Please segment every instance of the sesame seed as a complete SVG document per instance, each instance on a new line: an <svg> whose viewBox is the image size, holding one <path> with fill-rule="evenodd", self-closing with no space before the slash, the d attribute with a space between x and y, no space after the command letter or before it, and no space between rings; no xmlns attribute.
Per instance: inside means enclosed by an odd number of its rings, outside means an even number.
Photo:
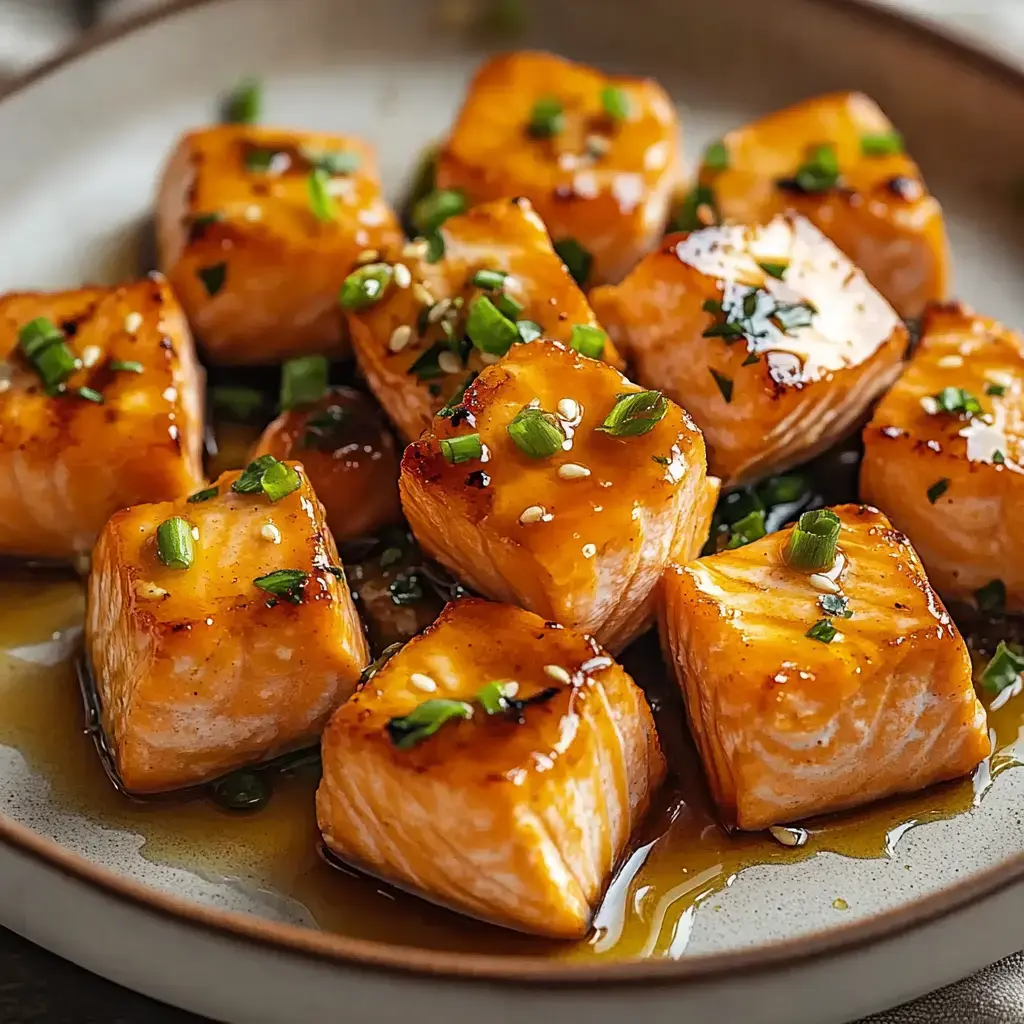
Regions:
<svg viewBox="0 0 1024 1024"><path fill-rule="evenodd" d="M412 288L412 293L417 302L424 306L435 306L435 299L432 293L420 282L416 282Z"/></svg>
<svg viewBox="0 0 1024 1024"><path fill-rule="evenodd" d="M929 415L934 415L938 413L939 408L937 400L931 396L925 396L920 399L920 404L923 410Z"/></svg>
<svg viewBox="0 0 1024 1024"><path fill-rule="evenodd" d="M569 672L564 668L558 665L549 664L544 666L544 672L551 678L566 685L571 684L572 678Z"/></svg>
<svg viewBox="0 0 1024 1024"><path fill-rule="evenodd" d="M142 325L143 319L141 314L137 312L131 312L125 316L124 329L128 334L134 335Z"/></svg>
<svg viewBox="0 0 1024 1024"><path fill-rule="evenodd" d="M456 354L450 351L442 351L437 358L438 367L446 374L455 374L461 372L463 368L462 362Z"/></svg>
<svg viewBox="0 0 1024 1024"><path fill-rule="evenodd" d="M424 692L434 692L437 688L437 684L430 676L420 673L412 673L410 677L410 683L416 688Z"/></svg>
<svg viewBox="0 0 1024 1024"><path fill-rule="evenodd" d="M427 315L428 323L434 324L440 321L452 307L451 299L445 298L440 300L431 307Z"/></svg>
<svg viewBox="0 0 1024 1024"><path fill-rule="evenodd" d="M580 161L579 155L568 152L564 152L558 155L557 161L559 169L566 171L572 171L576 169Z"/></svg>
<svg viewBox="0 0 1024 1024"><path fill-rule="evenodd" d="M511 275L507 275L502 282L502 290L507 293L521 293L523 290L523 286L519 279Z"/></svg>
<svg viewBox="0 0 1024 1024"><path fill-rule="evenodd" d="M247 222L259 222L262 218L262 210L257 204L249 204L244 211L244 217Z"/></svg>
<svg viewBox="0 0 1024 1024"><path fill-rule="evenodd" d="M964 361L962 356L955 354L951 354L942 357L937 361L937 365L942 368L956 368L963 365Z"/></svg>
<svg viewBox="0 0 1024 1024"><path fill-rule="evenodd" d="M356 258L355 265L360 266L370 264L378 261L380 257L380 252L374 248L361 251Z"/></svg>
<svg viewBox="0 0 1024 1024"><path fill-rule="evenodd" d="M573 463L566 463L559 467L558 472L559 479L568 480L574 480L587 478L591 475L590 471L587 467Z"/></svg>
<svg viewBox="0 0 1024 1024"><path fill-rule="evenodd" d="M326 183L326 190L330 196L338 197L350 194L354 189L354 185L351 180L345 177L333 178Z"/></svg>
<svg viewBox="0 0 1024 1024"><path fill-rule="evenodd" d="M809 581L811 585L820 591L828 593L836 594L840 593L840 586L834 580L823 574L817 573L809 575Z"/></svg>
<svg viewBox="0 0 1024 1024"><path fill-rule="evenodd" d="M89 368L95 365L100 359L102 355L102 350L97 346L91 345L84 348L81 355L81 362L83 367Z"/></svg>
<svg viewBox="0 0 1024 1024"><path fill-rule="evenodd" d="M580 408L578 403L574 400L570 398L562 398L557 405L557 412L560 418L564 420L571 421L577 420L580 414Z"/></svg>
<svg viewBox="0 0 1024 1024"><path fill-rule="evenodd" d="M807 842L808 834L804 829L783 827L784 826L770 826L768 830L772 836L781 844L788 847L798 847L803 845Z"/></svg>
<svg viewBox="0 0 1024 1024"><path fill-rule="evenodd" d="M390 351L396 353L401 351L407 347L412 340L413 332L411 326L407 325L400 325L394 329L390 337L388 346Z"/></svg>
<svg viewBox="0 0 1024 1024"><path fill-rule="evenodd" d="M596 555L597 551L596 545L590 543L583 545L582 552L584 557L588 559L592 558Z"/></svg>
<svg viewBox="0 0 1024 1024"><path fill-rule="evenodd" d="M162 393L163 399L169 402L174 402L177 397L177 389L172 386L168 386Z"/></svg>
<svg viewBox="0 0 1024 1024"><path fill-rule="evenodd" d="M611 147L610 139L605 136L597 134L590 134L585 137L585 146L588 152L594 156L602 156L607 154Z"/></svg>
<svg viewBox="0 0 1024 1024"><path fill-rule="evenodd" d="M480 352L480 361L486 365L493 365L499 362L502 357L498 354L486 352Z"/></svg>
<svg viewBox="0 0 1024 1024"><path fill-rule="evenodd" d="M281 534L279 528L273 523L268 522L261 527L260 534L263 539L276 544L281 544Z"/></svg>
<svg viewBox="0 0 1024 1024"><path fill-rule="evenodd" d="M191 529L191 534L194 540L198 541L200 536L200 532L198 526L193 526Z"/></svg>
<svg viewBox="0 0 1024 1024"><path fill-rule="evenodd" d="M418 239L406 244L402 249L401 254L404 259L415 260L421 260L426 258L429 252L429 243L424 239Z"/></svg>
<svg viewBox="0 0 1024 1024"><path fill-rule="evenodd" d="M1012 387L1014 380L1013 375L1005 371L997 370L992 370L986 373L986 379L992 382L1008 388Z"/></svg>
<svg viewBox="0 0 1024 1024"><path fill-rule="evenodd" d="M519 518L519 523L525 525L536 523L541 521L545 515L545 510L543 506L535 505L526 508L521 514Z"/></svg>
<svg viewBox="0 0 1024 1024"><path fill-rule="evenodd" d="M412 280L412 276L408 267L402 263L397 263L393 269L393 279L397 287L404 289L410 287Z"/></svg>

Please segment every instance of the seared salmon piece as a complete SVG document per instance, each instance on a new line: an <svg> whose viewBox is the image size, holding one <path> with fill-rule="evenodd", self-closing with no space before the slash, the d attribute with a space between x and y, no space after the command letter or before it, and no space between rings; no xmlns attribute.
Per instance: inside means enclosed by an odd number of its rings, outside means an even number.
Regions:
<svg viewBox="0 0 1024 1024"><path fill-rule="evenodd" d="M400 488L405 515L421 547L473 590L495 599L518 604L551 620L588 633L614 653L652 624L661 576L669 561L693 558L708 535L714 484L706 476L703 437L684 411L654 391L644 392L607 364L578 355L555 341L539 341L514 348L501 362L482 371L450 414L437 414L430 429L403 455Z"/></svg>
<svg viewBox="0 0 1024 1024"><path fill-rule="evenodd" d="M139 506L118 512L106 526L95 549L88 593L85 640L102 708L102 724L126 790L147 794L192 785L315 742L333 710L351 694L370 655L321 506L300 464L265 459L241 472L224 473L214 486L177 501ZM168 547L166 533L182 531L179 543Z"/></svg>
<svg viewBox="0 0 1024 1024"><path fill-rule="evenodd" d="M579 938L588 931L593 913L636 827L667 772L645 696L626 673L591 639L517 608L466 598L447 607L436 622L392 657L332 718L322 740L323 776L317 795L317 817L327 846L343 860L429 899L507 927L558 938Z"/></svg>
<svg viewBox="0 0 1024 1024"><path fill-rule="evenodd" d="M372 534L385 526L403 521L398 492L399 459L392 434L378 408L366 395L347 387L332 388L319 402L282 412L264 431L252 454L252 459L267 453L282 461L294 458L302 462L309 480L326 511L327 523L336 542Z"/></svg>
<svg viewBox="0 0 1024 1024"><path fill-rule="evenodd" d="M877 509L847 504L833 510L839 521L838 548L832 568L815 573L796 568L786 559L792 528L667 571L662 626L663 642L686 702L690 723L714 796L725 824L750 831L854 806L967 774L990 753L985 711L975 696L967 647L927 579L912 545Z"/></svg>
<svg viewBox="0 0 1024 1024"><path fill-rule="evenodd" d="M902 136L873 100L855 91L815 97L732 131L705 151L696 187L688 194L673 220L674 228L689 231L718 218L726 223L767 223L780 212L791 210L802 214L828 235L904 318L917 317L929 301L946 298L949 279L949 250L941 207L923 182L919 168L905 151Z"/></svg>
<svg viewBox="0 0 1024 1024"><path fill-rule="evenodd" d="M958 304L932 306L923 317L921 341L903 375L878 406L864 434L865 454L861 471L861 492L864 499L884 508L915 545L936 588L949 599L974 600L985 611L1024 610L1024 542L1019 521L1024 504L1024 338L999 323Z"/></svg>
<svg viewBox="0 0 1024 1024"><path fill-rule="evenodd" d="M0 555L75 561L88 554L105 522L116 510L142 502L166 500L189 492L202 484L203 376L184 315L163 277L155 276L120 287L93 287L57 293L19 293L0 296ZM46 380L61 380L48 389ZM58 370L61 360L68 375Z"/></svg>
<svg viewBox="0 0 1024 1024"><path fill-rule="evenodd" d="M164 170L157 199L156 224L159 265L169 277L208 358L215 363L267 363L305 354L344 352L348 349L337 301L338 289L360 252L400 247L403 237L395 215L383 199L374 148L356 137L245 125L223 125L191 131L180 139Z"/></svg>
<svg viewBox="0 0 1024 1024"><path fill-rule="evenodd" d="M485 298L517 324L516 343L543 335L570 344L577 326L600 328L585 297L553 250L547 231L527 199L501 199L446 220L437 232L444 255L434 263L424 240L407 245L400 262L363 267L353 272L347 317L356 358L373 391L405 439L416 439L433 417L465 384L467 377L498 359L498 352L481 350L467 338L466 326L474 300ZM598 340L600 358L621 368L622 360L609 340ZM381 291L368 298L355 286L376 276L384 283Z"/></svg>
<svg viewBox="0 0 1024 1024"><path fill-rule="evenodd" d="M804 461L838 441L865 417L870 404L898 374L908 333L896 313L834 245L802 216L782 215L763 226L710 227L687 235L671 235L618 286L595 289L590 296L598 317L631 360L639 383L659 388L689 411L705 434L710 469L730 487L756 480Z"/></svg>
<svg viewBox="0 0 1024 1024"><path fill-rule="evenodd" d="M531 200L581 286L618 281L657 242L667 219L680 163L679 127L674 104L662 88L652 80L608 76L597 70L547 53L517 52L495 56L479 68L449 137L437 154L436 181L437 189L458 191L470 204L521 194Z"/></svg>

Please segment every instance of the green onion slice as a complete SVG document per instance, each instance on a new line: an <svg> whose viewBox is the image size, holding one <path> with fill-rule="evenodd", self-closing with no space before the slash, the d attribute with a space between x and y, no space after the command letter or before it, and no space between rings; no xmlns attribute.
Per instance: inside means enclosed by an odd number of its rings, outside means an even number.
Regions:
<svg viewBox="0 0 1024 1024"><path fill-rule="evenodd" d="M863 155L871 157L879 157L900 154L904 152L903 136L897 131L893 130L888 132L867 133L861 136L861 151Z"/></svg>
<svg viewBox="0 0 1024 1024"><path fill-rule="evenodd" d="M791 533L785 553L786 562L794 568L811 572L818 572L832 568L834 564L841 524L838 516L829 509L804 512Z"/></svg>
<svg viewBox="0 0 1024 1024"><path fill-rule="evenodd" d="M326 394L328 382L328 360L322 356L307 356L286 361L282 368L280 403L282 410L290 410L299 405L316 403Z"/></svg>
<svg viewBox="0 0 1024 1024"><path fill-rule="evenodd" d="M39 376L47 390L57 389L82 365L67 346L64 333L46 317L40 317L28 322L19 331L19 348Z"/></svg>
<svg viewBox="0 0 1024 1024"><path fill-rule="evenodd" d="M136 361L110 360L107 367L113 372L124 372L138 374L142 374L144 371L143 363Z"/></svg>
<svg viewBox="0 0 1024 1024"><path fill-rule="evenodd" d="M519 314L523 312L524 308L522 303L508 295L502 292L498 292L493 295L492 300L500 312L512 321L515 322Z"/></svg>
<svg viewBox="0 0 1024 1024"><path fill-rule="evenodd" d="M1005 385L994 383L989 383L986 387L985 392L987 396L1001 397L1005 396L1007 390Z"/></svg>
<svg viewBox="0 0 1024 1024"><path fill-rule="evenodd" d="M193 527L187 520L181 517L172 517L161 523L157 529L157 550L160 561L170 569L185 570L190 568L194 560L194 539L192 531Z"/></svg>
<svg viewBox="0 0 1024 1024"><path fill-rule="evenodd" d="M636 436L649 433L665 415L668 409L668 401L660 391L647 390L620 394L615 404L597 430L616 437Z"/></svg>
<svg viewBox="0 0 1024 1024"><path fill-rule="evenodd" d="M933 504L948 490L950 483L949 478L941 478L928 488L926 494L930 503Z"/></svg>
<svg viewBox="0 0 1024 1024"><path fill-rule="evenodd" d="M104 399L102 394L98 391L92 388L83 386L78 388L75 393L81 399L97 404L104 404Z"/></svg>
<svg viewBox="0 0 1024 1024"><path fill-rule="evenodd" d="M979 401L974 395L962 388L954 387L945 387L933 396L940 411L952 414L964 415L968 418L981 414L983 410Z"/></svg>
<svg viewBox="0 0 1024 1024"><path fill-rule="evenodd" d="M289 569L280 569L253 580L254 585L265 592L277 597L281 597L294 604L300 604L302 600L303 589L309 577L309 573L303 570Z"/></svg>
<svg viewBox="0 0 1024 1024"><path fill-rule="evenodd" d="M805 636L814 640L827 644L831 643L839 632L828 618L824 618L819 620L806 632Z"/></svg>
<svg viewBox="0 0 1024 1024"><path fill-rule="evenodd" d="M543 333L541 326L537 323L531 320L518 320L515 325L521 341L527 343L541 337Z"/></svg>
<svg viewBox="0 0 1024 1024"><path fill-rule="evenodd" d="M259 120L262 110L263 92L261 82L255 78L247 78L240 82L224 99L222 106L222 118L225 123L248 124L254 124Z"/></svg>
<svg viewBox="0 0 1024 1024"><path fill-rule="evenodd" d="M576 324L572 328L570 347L582 355L597 360L602 358L607 340L607 334L602 330L593 326Z"/></svg>
<svg viewBox="0 0 1024 1024"><path fill-rule="evenodd" d="M427 738L433 735L449 721L466 720L472 718L474 711L471 705L463 701L442 699L432 699L424 702L407 715L393 718L387 723L386 730L393 745L399 749L406 750L414 747Z"/></svg>
<svg viewBox="0 0 1024 1024"><path fill-rule="evenodd" d="M612 120L618 122L624 121L629 118L632 107L629 95L626 91L618 87L609 85L604 87L601 92L601 104L606 115Z"/></svg>
<svg viewBox="0 0 1024 1024"><path fill-rule="evenodd" d="M230 487L236 493L246 494L263 492L273 501L277 501L297 490L302 485L297 471L268 454L259 457L250 463Z"/></svg>
<svg viewBox="0 0 1024 1024"><path fill-rule="evenodd" d="M218 495L218 490L217 486L212 486L194 493L186 499L188 503L200 503L210 500Z"/></svg>
<svg viewBox="0 0 1024 1024"><path fill-rule="evenodd" d="M1005 613L1007 594L1005 583L1000 579L994 579L974 592L975 601L980 611L984 613L999 615Z"/></svg>
<svg viewBox="0 0 1024 1024"><path fill-rule="evenodd" d="M789 266L789 262L773 262L768 261L764 262L759 262L758 265L765 274L779 280L784 280L785 274Z"/></svg>
<svg viewBox="0 0 1024 1024"><path fill-rule="evenodd" d="M339 299L342 307L347 310L360 311L372 306L383 298L393 278L393 267L386 263L372 263L357 268L346 278L341 287Z"/></svg>
<svg viewBox="0 0 1024 1024"><path fill-rule="evenodd" d="M465 195L460 190L435 189L416 202L410 214L411 223L421 235L428 236L436 232L447 219L465 212L468 208L468 202Z"/></svg>
<svg viewBox="0 0 1024 1024"><path fill-rule="evenodd" d="M562 132L565 126L564 108L561 102L555 97L543 97L535 102L531 111L528 127L529 134L535 138L549 138Z"/></svg>
<svg viewBox="0 0 1024 1024"><path fill-rule="evenodd" d="M560 451L566 439L566 435L556 416L537 407L526 406L519 411L506 428L510 437L520 451L529 457L535 459L550 457Z"/></svg>
<svg viewBox="0 0 1024 1024"><path fill-rule="evenodd" d="M504 315L487 296L477 296L470 305L466 322L466 332L475 347L481 351L495 355L504 355L519 338L519 333L514 322Z"/></svg>
<svg viewBox="0 0 1024 1024"><path fill-rule="evenodd" d="M733 380L713 368L708 369L715 382L726 403L731 403L733 392Z"/></svg>
<svg viewBox="0 0 1024 1024"><path fill-rule="evenodd" d="M992 693L998 693L1017 682L1024 670L1024 655L1008 646L1004 641L1000 641L995 653L982 675L981 681L984 688Z"/></svg>
<svg viewBox="0 0 1024 1024"><path fill-rule="evenodd" d="M730 162L728 150L723 140L717 140L709 145L706 149L703 158L703 167L711 171L716 172L727 170Z"/></svg>
<svg viewBox="0 0 1024 1024"><path fill-rule="evenodd" d="M196 273L209 297L214 297L222 290L226 280L227 270L227 262L222 262L210 266L198 269Z"/></svg>
<svg viewBox="0 0 1024 1024"><path fill-rule="evenodd" d="M795 188L799 191L810 194L828 191L838 186L841 175L835 146L831 144L820 144L812 147L806 160L798 168L793 178L780 181L779 186L786 188Z"/></svg>
<svg viewBox="0 0 1024 1024"><path fill-rule="evenodd" d="M562 260L570 274L581 287L585 286L591 272L593 261L593 255L574 238L565 238L554 243L553 247L555 251Z"/></svg>
<svg viewBox="0 0 1024 1024"><path fill-rule="evenodd" d="M472 287L477 287L485 290L492 291L501 290L508 275L505 271L486 269L482 269L476 271L471 277L469 283Z"/></svg>
<svg viewBox="0 0 1024 1024"><path fill-rule="evenodd" d="M331 179L330 174L322 168L316 167L310 173L307 180L307 189L310 208L317 220L323 223L334 221L337 215L337 210L335 202L328 189L328 184Z"/></svg>
<svg viewBox="0 0 1024 1024"><path fill-rule="evenodd" d="M446 461L451 464L457 464L482 458L483 446L477 433L450 438L440 440L439 444L441 452Z"/></svg>
<svg viewBox="0 0 1024 1024"><path fill-rule="evenodd" d="M729 527L730 536L725 546L725 550L733 550L746 545L767 536L765 513L764 509L755 509Z"/></svg>
<svg viewBox="0 0 1024 1024"><path fill-rule="evenodd" d="M513 682L492 681L488 683L477 692L476 699L487 715L493 715L505 712L509 707L508 699L514 695L518 686Z"/></svg>
<svg viewBox="0 0 1024 1024"><path fill-rule="evenodd" d="M303 157L312 168L321 171L330 176L341 176L353 174L361 166L362 159L359 153L352 151L324 151L301 147L300 152Z"/></svg>

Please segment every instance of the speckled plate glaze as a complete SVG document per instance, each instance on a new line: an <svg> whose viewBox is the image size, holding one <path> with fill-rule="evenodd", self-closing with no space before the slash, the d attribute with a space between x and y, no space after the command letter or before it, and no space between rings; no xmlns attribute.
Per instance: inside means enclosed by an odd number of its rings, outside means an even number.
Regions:
<svg viewBox="0 0 1024 1024"><path fill-rule="evenodd" d="M910 831L889 859L859 860L824 854L799 864L750 869L697 911L685 956L606 966L454 954L375 943L312 930L295 906L224 879L156 865L139 854L140 837L109 830L60 808L18 752L0 747L0 922L99 973L164 1000L228 1021L335 1020L340 1005L354 1021L447 1020L454 1014L512 1022L585 1014L591 1021L716 1019L819 1024L850 1019L940 986L1020 947L1024 914L1024 771L1004 771L974 811ZM215 96L241 76L255 71L267 80L268 121L365 135L379 146L388 187L396 194L419 148L446 129L481 50L462 33L438 23L434 2L369 4L345 0L194 0L94 43L35 76L0 103L0 289L37 288L118 279L135 273L158 168L178 132L210 118ZM680 102L690 157L723 129L807 95L852 87L871 92L899 125L947 212L955 252L957 294L986 312L1024 328L1022 216L1008 199L1009 184L1024 168L1024 73L871 7L837 0L582 0L555 4L536 1L523 42L624 72L655 75Z"/></svg>

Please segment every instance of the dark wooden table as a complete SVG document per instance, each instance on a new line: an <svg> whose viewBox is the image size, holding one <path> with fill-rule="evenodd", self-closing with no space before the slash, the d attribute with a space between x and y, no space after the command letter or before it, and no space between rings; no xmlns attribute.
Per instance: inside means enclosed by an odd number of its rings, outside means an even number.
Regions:
<svg viewBox="0 0 1024 1024"><path fill-rule="evenodd" d="M104 980L59 958L4 929L0 929L0 1023L5 1024L204 1024L203 1019L145 998Z"/></svg>

